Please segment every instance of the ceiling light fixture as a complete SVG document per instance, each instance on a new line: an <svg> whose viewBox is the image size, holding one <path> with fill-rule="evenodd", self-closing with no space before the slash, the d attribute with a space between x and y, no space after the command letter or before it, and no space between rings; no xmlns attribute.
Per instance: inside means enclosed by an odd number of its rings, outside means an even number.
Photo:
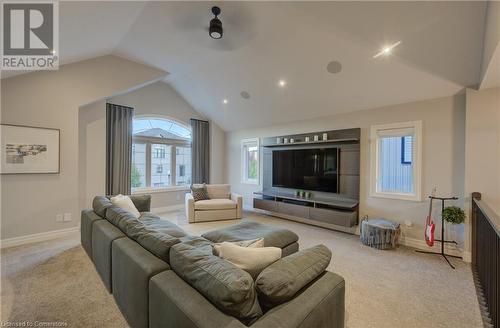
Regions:
<svg viewBox="0 0 500 328"><path fill-rule="evenodd" d="M228 102L228 100L227 99L223 99L222 103L223 101L223 104L227 104Z"/></svg>
<svg viewBox="0 0 500 328"><path fill-rule="evenodd" d="M391 54L393 49L402 43L403 42L399 41L395 43L394 44L383 47L378 53L373 56L373 58L377 58L382 55L387 56Z"/></svg>
<svg viewBox="0 0 500 328"><path fill-rule="evenodd" d="M218 39L222 38L223 34L222 22L216 17L220 14L221 10L219 7L215 6L211 9L212 13L216 16L210 21L209 31L209 35L214 39Z"/></svg>
<svg viewBox="0 0 500 328"><path fill-rule="evenodd" d="M278 85L283 88L284 87L285 87L287 83L286 84L286 80L282 79L281 78L278 82Z"/></svg>

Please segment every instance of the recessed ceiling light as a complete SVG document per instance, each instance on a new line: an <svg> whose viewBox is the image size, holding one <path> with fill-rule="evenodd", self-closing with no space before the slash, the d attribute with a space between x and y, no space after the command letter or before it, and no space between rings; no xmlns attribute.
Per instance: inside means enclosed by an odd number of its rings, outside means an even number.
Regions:
<svg viewBox="0 0 500 328"><path fill-rule="evenodd" d="M282 79L281 78L278 82L278 85L281 87L285 87L287 83L286 80Z"/></svg>
<svg viewBox="0 0 500 328"><path fill-rule="evenodd" d="M241 94L241 97L245 99L249 99L250 98L250 94L246 91L241 91L240 96Z"/></svg>
<svg viewBox="0 0 500 328"><path fill-rule="evenodd" d="M383 55L386 56L390 55L395 47L396 47L402 43L403 42L399 41L395 43L390 45L384 46L378 53L373 56L373 58L376 58Z"/></svg>
<svg viewBox="0 0 500 328"><path fill-rule="evenodd" d="M228 102L228 100L227 99L223 99L222 103L223 102L225 104L229 103Z"/></svg>
<svg viewBox="0 0 500 328"><path fill-rule="evenodd" d="M334 74L338 73L342 70L342 66L340 62L336 61L332 61L327 64L327 71L330 73Z"/></svg>

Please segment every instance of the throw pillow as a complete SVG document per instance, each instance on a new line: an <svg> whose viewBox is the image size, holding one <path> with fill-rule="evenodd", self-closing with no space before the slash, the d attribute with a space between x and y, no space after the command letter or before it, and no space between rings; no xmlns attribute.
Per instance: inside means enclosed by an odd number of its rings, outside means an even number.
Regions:
<svg viewBox="0 0 500 328"><path fill-rule="evenodd" d="M256 280L256 286L260 301L267 307L272 307L292 299L295 294L305 286L322 274L326 269L330 262L331 258L331 251L323 245L318 245L285 257L272 264L262 271Z"/></svg>
<svg viewBox="0 0 500 328"><path fill-rule="evenodd" d="M264 239L262 238L258 238L256 239L246 240L234 242L227 242L238 246L245 247L256 248L260 247L264 247ZM221 243L216 243L214 246L214 255L220 256L219 255L219 251Z"/></svg>
<svg viewBox="0 0 500 328"><path fill-rule="evenodd" d="M214 248L219 257L226 260L241 269L246 271L254 278L258 276L260 272L273 263L281 258L281 249L276 247L242 247L229 242L222 242L224 243L214 245Z"/></svg>
<svg viewBox="0 0 500 328"><path fill-rule="evenodd" d="M209 198L206 186L205 184L204 184L200 186L196 186L192 185L191 188L192 194L195 202L196 201L205 200L209 199Z"/></svg>
<svg viewBox="0 0 500 328"><path fill-rule="evenodd" d="M137 219L140 217L140 213L135 206L130 197L119 194L119 195L110 198L111 202L111 203L129 212Z"/></svg>

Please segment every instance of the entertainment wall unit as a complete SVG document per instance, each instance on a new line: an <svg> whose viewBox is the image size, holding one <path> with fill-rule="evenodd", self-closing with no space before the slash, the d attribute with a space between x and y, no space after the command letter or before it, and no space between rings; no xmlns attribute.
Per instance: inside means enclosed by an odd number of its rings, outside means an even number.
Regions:
<svg viewBox="0 0 500 328"><path fill-rule="evenodd" d="M253 205L255 209L262 210L274 216L345 232L354 233L358 224L360 152L360 128L351 129L335 130L264 138L262 144L263 174L263 191L254 193ZM297 190L309 192L309 197L298 195Z"/></svg>

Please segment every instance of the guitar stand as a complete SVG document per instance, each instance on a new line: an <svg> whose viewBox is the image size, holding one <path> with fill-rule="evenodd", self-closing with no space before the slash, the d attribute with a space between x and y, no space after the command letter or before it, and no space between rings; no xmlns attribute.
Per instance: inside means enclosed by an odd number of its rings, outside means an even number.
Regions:
<svg viewBox="0 0 500 328"><path fill-rule="evenodd" d="M441 229L441 238L443 238L443 239L436 239L434 240L441 243L441 250L440 252L436 252L420 250L415 250L415 252L423 253L428 254L441 255L446 261L450 266L452 269L456 269L455 268L451 263L448 257L458 258L462 259L462 257L458 256L450 255L445 253L444 248L445 243L452 243L457 244L457 242L455 241L448 240L444 240L443 241L445 235L444 232L444 227L445 225L443 216L441 215L442 222ZM430 199L434 199L441 200L442 204L442 211L443 211L445 207L444 205L446 200L455 200L459 199L456 197L437 197L429 196Z"/></svg>

